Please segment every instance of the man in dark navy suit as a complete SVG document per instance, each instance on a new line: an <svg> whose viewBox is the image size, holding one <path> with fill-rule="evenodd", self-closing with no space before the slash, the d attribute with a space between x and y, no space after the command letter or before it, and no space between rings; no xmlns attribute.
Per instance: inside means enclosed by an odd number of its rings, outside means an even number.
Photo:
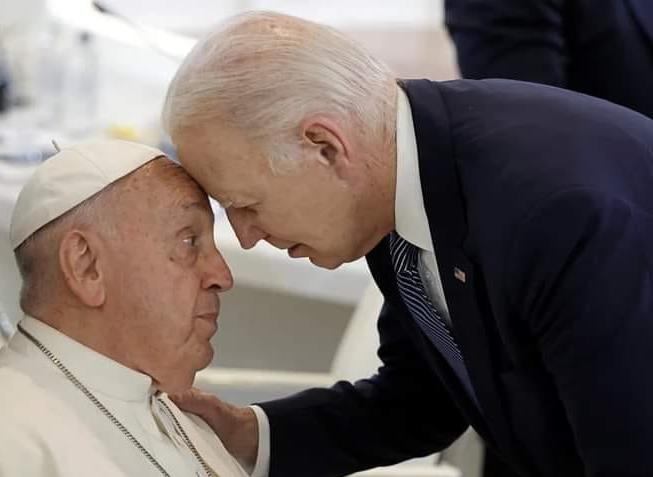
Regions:
<svg viewBox="0 0 653 477"><path fill-rule="evenodd" d="M458 63L463 77L472 79L503 78L535 82L571 89L620 104L653 118L653 2L649 0L445 0L445 22L457 49ZM508 473L489 449L486 459L486 477L496 476L507 477Z"/></svg>
<svg viewBox="0 0 653 477"><path fill-rule="evenodd" d="M469 79L504 78L542 83L574 90L605 99L630 108L653 118L653 3L649 0L445 0L445 21L456 47L462 76Z"/></svg>
<svg viewBox="0 0 653 477"><path fill-rule="evenodd" d="M386 300L378 321L383 365L376 375L355 383L339 382L329 389L313 389L285 399L240 409L198 392L179 398L180 405L204 416L234 455L255 467L252 475L277 477L340 476L444 449L471 425L518 475L533 477L641 477L653 475L653 345L653 121L630 110L599 99L548 86L507 80L433 82L426 80L396 82L391 72L356 44L331 28L280 14L253 12L229 19L197 44L176 75L168 92L163 118L183 165L224 208L244 249L263 240L327 269L366 256L373 276Z"/></svg>

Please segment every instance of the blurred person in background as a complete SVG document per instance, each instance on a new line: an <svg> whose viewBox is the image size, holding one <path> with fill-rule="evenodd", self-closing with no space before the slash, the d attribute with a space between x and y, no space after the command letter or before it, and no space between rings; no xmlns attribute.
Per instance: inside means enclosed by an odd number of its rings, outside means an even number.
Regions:
<svg viewBox="0 0 653 477"><path fill-rule="evenodd" d="M611 101L653 118L653 3L649 0L445 0L445 23L456 48L461 76L468 79L503 78L534 82L573 90ZM489 448L485 462L485 477L508 477L510 473Z"/></svg>
<svg viewBox="0 0 653 477"><path fill-rule="evenodd" d="M456 48L459 66L463 77L472 79L503 78L534 82L570 89L614 102L653 118L653 3L649 0L445 0L445 22Z"/></svg>

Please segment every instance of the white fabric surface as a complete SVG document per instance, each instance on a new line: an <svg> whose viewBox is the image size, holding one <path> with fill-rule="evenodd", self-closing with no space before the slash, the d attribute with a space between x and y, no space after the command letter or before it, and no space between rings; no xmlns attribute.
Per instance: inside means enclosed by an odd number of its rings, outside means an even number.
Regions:
<svg viewBox="0 0 653 477"><path fill-rule="evenodd" d="M159 472L108 418L64 376L34 344L17 332L7 346L0 351L0 464L0 476L43 477L86 477L90 475L115 476L161 476ZM52 351L73 374L106 406L173 477L204 476L199 465L175 431L170 417L156 399L155 390L149 377L125 367L85 347L37 320L26 316L21 322L22 326ZM162 393L161 399L167 404L202 457L216 474L222 477L246 477L246 473L204 422L195 416L183 413Z"/></svg>
<svg viewBox="0 0 653 477"><path fill-rule="evenodd" d="M413 245L421 249L418 267L423 284L431 300L438 311L445 320L450 319L435 255L433 241L425 209L419 172L419 165L418 152L411 110L407 96L402 89L398 87L397 130L397 178L395 208L396 231L400 236Z"/></svg>

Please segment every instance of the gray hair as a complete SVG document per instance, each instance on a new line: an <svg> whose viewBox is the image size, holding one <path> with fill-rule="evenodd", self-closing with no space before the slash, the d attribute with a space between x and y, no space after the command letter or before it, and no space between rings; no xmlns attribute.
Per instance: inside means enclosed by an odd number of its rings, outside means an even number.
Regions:
<svg viewBox="0 0 653 477"><path fill-rule="evenodd" d="M33 313L34 308L42 303L47 289L55 287L57 277L54 276L58 259L59 244L64 233L75 228L93 228L101 231L106 234L115 233L106 220L106 206L110 201L112 191L118 183L113 183L56 219L42 227L26 239L14 252L16 263L22 279L22 285L20 295L20 307L26 313Z"/></svg>
<svg viewBox="0 0 653 477"><path fill-rule="evenodd" d="M357 128L372 134L381 133L391 100L390 88L394 83L394 75L385 65L368 54L363 47L332 28L294 17L271 12L249 12L232 17L219 25L196 45L181 65L169 87L162 114L163 127L174 138L175 133L215 119L225 120L250 140L257 141L267 149L271 166L289 166L297 160L299 147L298 129L305 118L318 114L349 122Z"/></svg>

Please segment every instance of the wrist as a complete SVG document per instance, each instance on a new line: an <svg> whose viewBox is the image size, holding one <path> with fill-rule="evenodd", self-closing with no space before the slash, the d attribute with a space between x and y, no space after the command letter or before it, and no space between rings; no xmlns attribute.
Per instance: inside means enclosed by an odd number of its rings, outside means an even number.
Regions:
<svg viewBox="0 0 653 477"><path fill-rule="evenodd" d="M237 440L241 442L242 444L241 450L242 454L241 458L248 462L253 466L256 464L258 452L259 436L259 431L258 420L255 413L249 406L240 410L240 415L238 420L240 429L238 429L239 438Z"/></svg>

